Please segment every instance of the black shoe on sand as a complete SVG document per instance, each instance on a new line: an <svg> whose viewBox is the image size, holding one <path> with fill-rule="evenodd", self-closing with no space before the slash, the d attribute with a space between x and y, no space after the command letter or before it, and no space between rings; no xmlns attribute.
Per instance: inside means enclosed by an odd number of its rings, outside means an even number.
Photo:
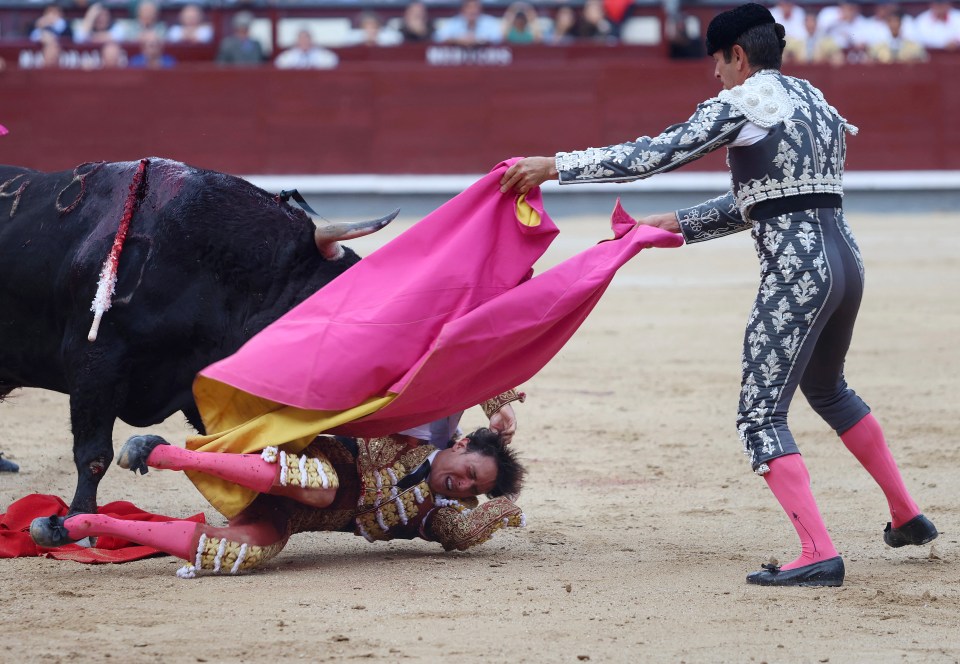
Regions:
<svg viewBox="0 0 960 664"><path fill-rule="evenodd" d="M933 523L922 514L920 514L898 528L892 528L892 524L888 522L884 530L883 539L886 544L895 549L906 545L922 545L930 542L936 538L939 534Z"/></svg>
<svg viewBox="0 0 960 664"><path fill-rule="evenodd" d="M762 565L763 569L750 574L746 577L747 583L766 586L794 586L835 587L842 586L845 573L844 563L840 555L815 563L786 571L782 571L779 566L770 564Z"/></svg>

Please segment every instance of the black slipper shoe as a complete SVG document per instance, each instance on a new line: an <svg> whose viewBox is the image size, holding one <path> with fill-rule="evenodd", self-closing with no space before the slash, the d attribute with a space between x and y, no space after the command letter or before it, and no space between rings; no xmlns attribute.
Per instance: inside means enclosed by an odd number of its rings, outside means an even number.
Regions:
<svg viewBox="0 0 960 664"><path fill-rule="evenodd" d="M64 524L65 518L54 515L49 517L39 517L33 520L30 527L30 535L33 541L38 545L50 548L58 547L75 542L70 537Z"/></svg>
<svg viewBox="0 0 960 664"><path fill-rule="evenodd" d="M762 565L762 570L750 574L746 577L747 583L766 586L801 586L834 587L842 586L845 570L843 561L840 555L832 558L809 565L789 570L782 571L779 566L770 564Z"/></svg>
<svg viewBox="0 0 960 664"><path fill-rule="evenodd" d="M895 549L906 545L922 545L930 542L936 538L939 534L934 524L921 513L899 528L892 528L892 524L888 522L884 530L883 539L886 544Z"/></svg>
<svg viewBox="0 0 960 664"><path fill-rule="evenodd" d="M151 452L159 445L170 445L162 437L154 435L137 435L128 439L121 449L117 461L117 466L145 475L148 471L147 460Z"/></svg>

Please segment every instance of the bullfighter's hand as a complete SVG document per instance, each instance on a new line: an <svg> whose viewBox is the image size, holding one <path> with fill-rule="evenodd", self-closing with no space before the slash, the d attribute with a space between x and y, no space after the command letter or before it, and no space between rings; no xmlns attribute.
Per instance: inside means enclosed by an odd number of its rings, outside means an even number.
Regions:
<svg viewBox="0 0 960 664"><path fill-rule="evenodd" d="M533 188L550 179L558 179L554 157L526 157L513 164L502 177L500 183L501 193L507 193L512 190L519 194L525 194Z"/></svg>
<svg viewBox="0 0 960 664"><path fill-rule="evenodd" d="M671 212L669 213L649 215L638 220L638 223L653 226L671 232L679 234L681 232L676 213Z"/></svg>
<svg viewBox="0 0 960 664"><path fill-rule="evenodd" d="M509 444L516 431L517 423L516 416L514 411L510 404L506 404L490 417L489 428L499 433L504 444Z"/></svg>

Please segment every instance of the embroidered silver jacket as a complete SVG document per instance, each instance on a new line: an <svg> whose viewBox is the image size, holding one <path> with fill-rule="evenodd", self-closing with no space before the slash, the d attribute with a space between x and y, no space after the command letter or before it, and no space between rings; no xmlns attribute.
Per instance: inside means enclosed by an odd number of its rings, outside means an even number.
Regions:
<svg viewBox="0 0 960 664"><path fill-rule="evenodd" d="M728 164L731 168L732 188L727 194L677 213L683 235L688 243L719 237L752 227L748 211L758 202L805 194L841 194L845 150L845 131L856 134L857 128L847 122L824 98L821 92L807 81L784 75L773 69L755 73L743 83L700 104L688 122L673 125L656 137L643 136L634 141L608 147L557 153L556 164L561 184L604 181L613 182L630 181L673 170L733 142L748 121L768 131L767 135L753 145L728 147Z"/></svg>

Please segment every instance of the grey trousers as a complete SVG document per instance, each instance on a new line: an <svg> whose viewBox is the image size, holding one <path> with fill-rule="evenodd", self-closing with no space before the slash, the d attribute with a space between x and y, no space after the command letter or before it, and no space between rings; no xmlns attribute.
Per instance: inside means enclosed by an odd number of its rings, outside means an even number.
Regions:
<svg viewBox="0 0 960 664"><path fill-rule="evenodd" d="M842 209L822 208L797 212L754 222L753 236L761 266L761 285L746 327L742 363L742 382L737 424L739 434L754 471L761 475L769 470L765 463L777 457L800 452L787 424L789 405L798 386L814 410L840 435L871 411L846 383L843 369L863 291L863 265L857 244L844 219Z"/></svg>

